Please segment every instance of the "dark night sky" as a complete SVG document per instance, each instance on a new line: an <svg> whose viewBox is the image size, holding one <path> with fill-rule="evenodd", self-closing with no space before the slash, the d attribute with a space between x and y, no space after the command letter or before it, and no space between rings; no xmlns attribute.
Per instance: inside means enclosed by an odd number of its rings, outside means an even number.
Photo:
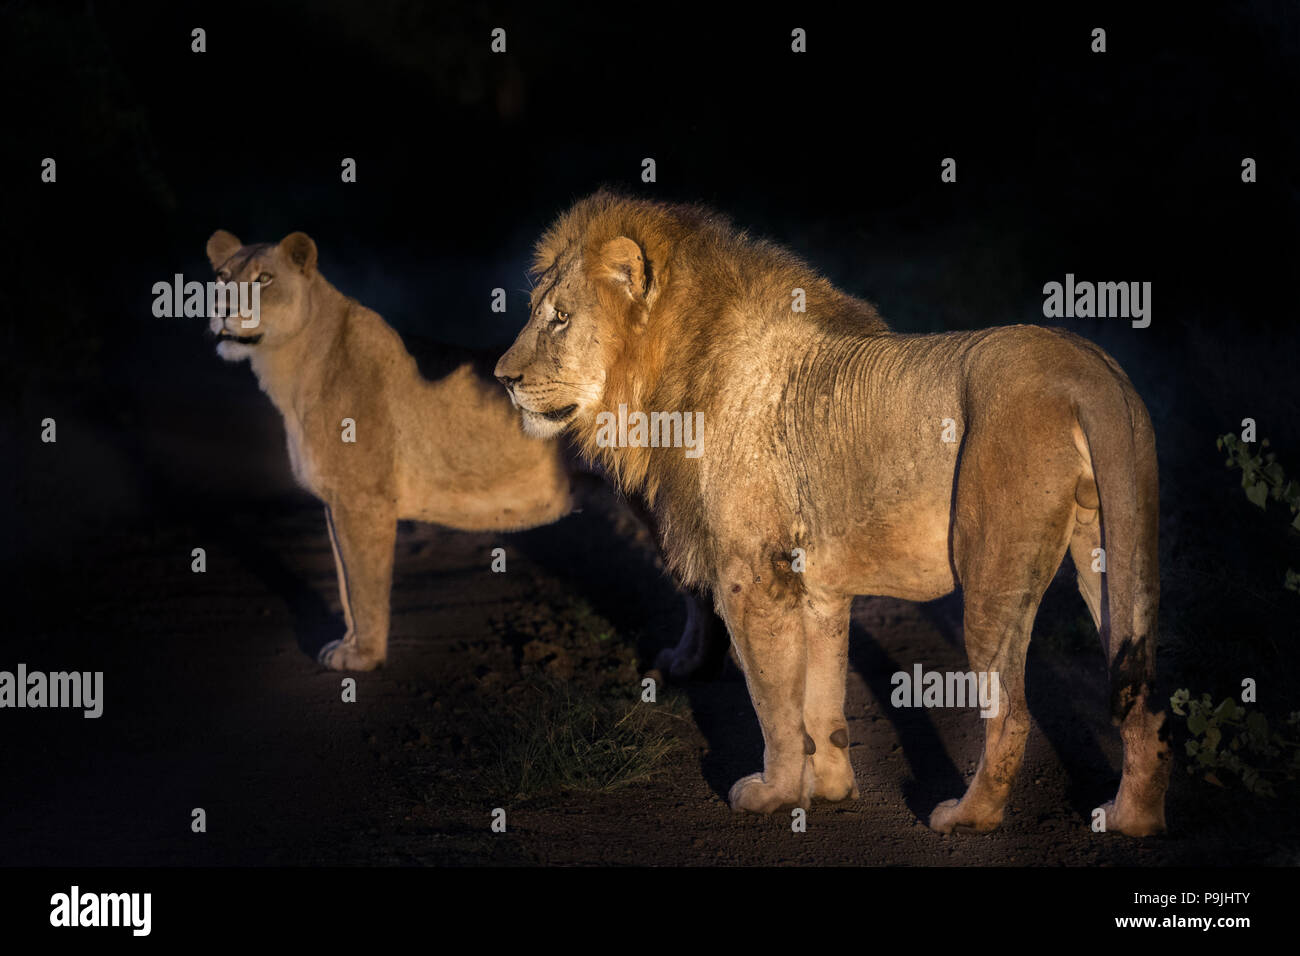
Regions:
<svg viewBox="0 0 1300 956"><path fill-rule="evenodd" d="M100 520L98 506L54 497L27 440L41 417L57 409L117 431L143 478L123 478L126 498L165 496L186 481L130 451L164 407L187 407L209 428L238 429L219 409L248 393L248 381L215 364L194 323L151 317L151 284L176 272L207 279L203 242L218 227L259 242L302 228L317 240L326 277L382 314L413 343L428 340L501 350L522 323L526 264L535 236L570 201L602 185L717 206L753 232L788 244L848 290L874 300L895 328L917 332L1042 320L1042 283L1064 277L1153 282L1153 326L1141 331L1107 320L1066 322L1119 357L1153 410L1167 463L1252 414L1279 448L1300 447L1294 382L1294 296L1300 252L1297 127L1300 15L1291 4L1235 4L1215 12L1134 13L1090 5L1077 12L912 12L820 8L621 20L521 5L517 9L375 0L365 5L228 3L201 8L162 3L7 4L0 65L6 122L3 236L6 253L3 432L10 559L50 541L52 524L73 535ZM510 312L492 314L489 294L498 285L510 291ZM42 157L58 158L58 184L38 182ZM1241 157L1258 159L1259 183L1240 183ZM790 29L807 29L809 53L790 53ZM939 161L957 158L958 183L940 183ZM507 54L489 52L492 27L507 29ZM1090 30L1107 28L1108 52L1090 53ZM655 157L659 181L640 183L640 160ZM342 157L358 160L358 182L340 182ZM192 27L207 29L207 53L190 52Z"/></svg>

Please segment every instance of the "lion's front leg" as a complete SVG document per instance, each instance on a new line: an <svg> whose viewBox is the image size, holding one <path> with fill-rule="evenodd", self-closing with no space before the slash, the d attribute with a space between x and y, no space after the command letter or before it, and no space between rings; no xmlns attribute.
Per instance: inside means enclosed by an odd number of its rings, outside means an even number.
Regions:
<svg viewBox="0 0 1300 956"><path fill-rule="evenodd" d="M779 607L755 580L748 567L723 573L718 583L725 617L764 736L764 772L746 776L733 785L728 796L733 809L767 813L786 807L809 807L814 785L811 739L804 730L803 714L806 655L798 609Z"/></svg>
<svg viewBox="0 0 1300 956"><path fill-rule="evenodd" d="M851 599L824 595L810 596L801 610L807 653L807 675L804 696L804 725L813 743L812 757L815 780L814 796L833 801L859 797L859 793L849 755L848 725L844 712L848 663L848 651Z"/></svg>
<svg viewBox="0 0 1300 956"><path fill-rule="evenodd" d="M325 509L335 559L346 629L344 638L327 643L318 654L319 661L334 670L372 670L386 661L390 614L391 585L396 534L396 511L392 504L371 498L360 504L336 502Z"/></svg>

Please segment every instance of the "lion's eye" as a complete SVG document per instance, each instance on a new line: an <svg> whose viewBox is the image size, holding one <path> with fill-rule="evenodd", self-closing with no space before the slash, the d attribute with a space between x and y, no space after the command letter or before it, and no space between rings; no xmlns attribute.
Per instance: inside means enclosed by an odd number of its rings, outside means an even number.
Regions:
<svg viewBox="0 0 1300 956"><path fill-rule="evenodd" d="M556 310L556 318L561 322L567 322L569 318L570 313L564 311Z"/></svg>
<svg viewBox="0 0 1300 956"><path fill-rule="evenodd" d="M263 285L270 284L274 278L272 274L263 272L256 277L255 281Z"/></svg>

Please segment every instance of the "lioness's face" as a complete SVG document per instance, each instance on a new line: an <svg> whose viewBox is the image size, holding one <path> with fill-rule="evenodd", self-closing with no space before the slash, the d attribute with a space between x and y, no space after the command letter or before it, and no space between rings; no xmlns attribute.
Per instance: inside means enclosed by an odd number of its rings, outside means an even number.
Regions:
<svg viewBox="0 0 1300 956"><path fill-rule="evenodd" d="M631 240L621 238L613 241L588 261L580 251L562 253L541 275L532 293L530 319L494 371L521 412L525 432L544 439L557 434L586 414L593 413L603 394L607 371L623 346L630 307L644 302L644 272L639 266L629 272L623 260L633 255L641 262L639 250Z"/></svg>
<svg viewBox="0 0 1300 956"><path fill-rule="evenodd" d="M208 240L207 253L219 283L256 283L258 287L257 312L251 319L235 314L209 316L209 329L217 337L217 354L228 361L243 360L261 350L273 349L294 336L305 326L309 317L306 294L315 268L316 248L311 239L302 233L293 233L279 243L244 245L232 234L221 229Z"/></svg>

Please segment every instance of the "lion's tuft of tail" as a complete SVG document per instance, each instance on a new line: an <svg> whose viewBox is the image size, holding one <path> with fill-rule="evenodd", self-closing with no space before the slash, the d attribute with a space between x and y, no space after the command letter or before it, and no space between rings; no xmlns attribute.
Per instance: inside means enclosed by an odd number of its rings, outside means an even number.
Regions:
<svg viewBox="0 0 1300 956"><path fill-rule="evenodd" d="M1153 695L1159 595L1158 564L1158 483L1154 434L1146 408L1126 380L1094 388L1089 398L1078 405L1078 421L1088 443L1100 505L1102 541L1106 562L1102 582L1101 635L1110 666L1112 718L1120 723L1138 700Z"/></svg>

